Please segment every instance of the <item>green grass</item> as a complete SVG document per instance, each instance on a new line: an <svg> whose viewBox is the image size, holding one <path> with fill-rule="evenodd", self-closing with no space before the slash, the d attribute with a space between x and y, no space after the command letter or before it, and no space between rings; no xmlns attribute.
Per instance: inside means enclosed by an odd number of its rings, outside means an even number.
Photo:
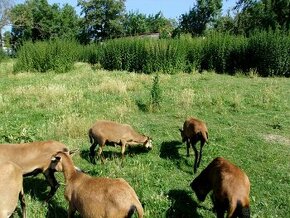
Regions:
<svg viewBox="0 0 290 218"><path fill-rule="evenodd" d="M94 70L87 64L78 63L70 73L57 74L52 72L46 74L25 72L13 75L13 61L0 63L0 142L19 142L54 139L64 142L71 148L79 148L81 152L73 157L75 164L93 176L122 177L130 183L145 206L145 217L215 217L212 211L212 204L209 197L201 204L188 186L194 177L193 168L194 157L191 149L191 156L187 159L185 145L181 144L181 140L178 129L188 116L195 116L206 121L209 131L209 144L204 147L204 156L197 174L215 157L222 156L239 166L248 174L251 182L251 207L252 217L285 217L290 214L290 131L290 84L287 78L261 78L254 75L250 77L221 75L209 72L201 74L195 73L189 74L181 73L174 75L159 75L159 87L162 92L159 109L154 112L147 110L150 100L154 75L137 74L125 72ZM153 137L154 147L152 151L144 153L142 149L134 149L127 151L123 166L120 157L120 147L105 147L106 162L102 165L99 160L95 166L88 162L89 141L86 133L96 119L107 119L130 124L140 132ZM48 191L43 175L35 177L25 178L24 186L26 195L28 217L66 217L67 203L63 196L64 186L59 189L50 204L44 204L43 201ZM58 172L57 179L63 183L63 176ZM14 217L21 217L19 207Z"/></svg>

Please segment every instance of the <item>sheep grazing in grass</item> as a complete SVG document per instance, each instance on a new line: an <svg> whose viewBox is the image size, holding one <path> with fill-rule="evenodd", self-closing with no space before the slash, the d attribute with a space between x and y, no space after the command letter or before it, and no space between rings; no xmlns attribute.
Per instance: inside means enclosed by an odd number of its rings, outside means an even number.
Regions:
<svg viewBox="0 0 290 218"><path fill-rule="evenodd" d="M199 166L202 158L202 150L204 145L208 140L208 132L206 124L202 121L196 118L192 118L189 118L184 122L183 129L179 129L181 134L182 140L182 142L186 142L187 148L187 157L189 157L189 151L190 145L191 145L195 153L194 172L195 174ZM198 156L198 151L196 147L196 143L200 140L200 151Z"/></svg>
<svg viewBox="0 0 290 218"><path fill-rule="evenodd" d="M49 168L52 154L53 155L59 151L63 151L68 152L68 148L63 144L59 142L55 141L44 141L40 142L36 142L17 144L0 144L0 162L7 161L11 161L19 165L22 169L23 176L36 175L39 173L43 173L49 184L51 189L46 200L47 202L54 195L59 186L59 185L54 176L54 171Z"/></svg>
<svg viewBox="0 0 290 218"><path fill-rule="evenodd" d="M6 162L1 162L0 165L0 170L1 174L0 179L0 216L1 218L5 218L10 217L16 208L17 207L18 199L18 197L21 203L22 213L22 218L26 218L26 208L23 189L23 180L22 169L16 164L12 162L8 161Z"/></svg>
<svg viewBox="0 0 290 218"><path fill-rule="evenodd" d="M98 218L102 217L111 218L118 218L131 217L136 210L139 218L143 217L143 208L134 190L124 179L94 178L76 170L73 162L71 156L63 152L60 152L52 157L51 163L51 167L57 171L61 171L64 173L65 181L65 198L69 201L68 217L72 217L77 210L83 218Z"/></svg>
<svg viewBox="0 0 290 218"><path fill-rule="evenodd" d="M212 200L214 205L214 209L217 214L217 218L224 217L225 210L227 212L227 217L231 218L234 217L241 217L246 218L250 217L249 201L250 186L250 182L246 174L239 168L231 163L227 160L221 157L217 157L194 179L190 185L197 197L200 201L204 201L208 193L213 190Z"/></svg>
<svg viewBox="0 0 290 218"><path fill-rule="evenodd" d="M105 144L121 145L122 159L124 156L126 145L132 145L143 144L144 148L151 149L152 145L151 139L147 136L142 135L136 132L130 125L126 124L122 124L112 121L100 120L95 123L89 130L89 136L91 145L90 150L90 158L91 162L95 164L95 149L99 144L98 152L98 156L101 156L102 163L104 160L102 153Z"/></svg>

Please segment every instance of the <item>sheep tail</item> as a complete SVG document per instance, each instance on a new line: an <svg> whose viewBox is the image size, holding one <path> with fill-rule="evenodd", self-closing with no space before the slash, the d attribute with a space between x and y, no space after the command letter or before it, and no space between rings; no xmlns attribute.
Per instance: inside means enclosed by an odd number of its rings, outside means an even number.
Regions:
<svg viewBox="0 0 290 218"><path fill-rule="evenodd" d="M135 204L137 205L131 205L130 210L129 208L128 215L127 214L126 218L131 218L137 209L138 217L139 218L143 218L144 212L141 204L139 202L137 203Z"/></svg>
<svg viewBox="0 0 290 218"><path fill-rule="evenodd" d="M236 211L235 212L239 217L246 218L250 218L250 208L248 206L244 207L242 205L241 201L238 200L237 203Z"/></svg>
<svg viewBox="0 0 290 218"><path fill-rule="evenodd" d="M201 132L202 136L204 139L207 144L208 142L208 132L202 131Z"/></svg>

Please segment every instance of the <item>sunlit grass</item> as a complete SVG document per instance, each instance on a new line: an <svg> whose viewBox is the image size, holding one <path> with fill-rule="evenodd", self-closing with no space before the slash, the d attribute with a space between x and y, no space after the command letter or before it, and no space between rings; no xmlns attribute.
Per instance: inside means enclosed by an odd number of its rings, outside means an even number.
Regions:
<svg viewBox="0 0 290 218"><path fill-rule="evenodd" d="M204 147L204 154L198 173L215 157L223 156L241 167L249 176L251 183L251 203L252 217L286 217L290 212L290 206L288 190L290 190L290 143L290 103L289 99L290 91L289 78L263 78L256 76L235 76L221 75L211 72L168 75L160 75L160 87L162 91L160 109L154 112L147 109L150 101L150 96L154 75L148 75L124 72L96 70L84 63L77 63L72 71L63 74L49 73L12 73L13 62L0 64L0 142L19 142L54 139L64 142L71 148L79 148L80 152L73 157L75 164L92 176L123 177L133 186L145 207L145 217L214 217L209 196L204 203L199 203L188 185L196 175L193 175L193 150L187 159L185 145L182 145L178 128L181 128L184 121L188 116L195 116L207 122L209 133L209 144ZM138 149L126 150L126 157L122 164L120 156L122 148L105 146L104 153L107 159L103 165L98 160L95 166L88 161L89 142L87 132L96 119L107 119L130 124L138 131L153 138L153 151L147 152ZM28 217L66 217L67 203L63 195L64 188L62 185L50 204L42 204L47 192L47 185L43 175L38 176L25 179L25 187ZM57 173L57 179L63 183L63 176ZM14 217L20 217L19 208Z"/></svg>

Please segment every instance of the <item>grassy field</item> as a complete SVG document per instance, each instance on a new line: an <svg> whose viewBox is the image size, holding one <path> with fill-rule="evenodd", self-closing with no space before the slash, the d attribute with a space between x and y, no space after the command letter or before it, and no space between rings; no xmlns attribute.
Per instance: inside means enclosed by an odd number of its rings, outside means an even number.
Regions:
<svg viewBox="0 0 290 218"><path fill-rule="evenodd" d="M194 73L190 74L160 75L159 82L161 92L160 109L154 112L150 108L150 96L154 75L146 75L123 72L111 72L93 69L87 64L77 63L72 71L64 74L46 73L12 73L13 61L0 63L0 142L21 142L54 139L65 143L71 148L79 148L81 152L73 157L75 164L86 171L91 175L109 177L122 177L130 183L145 206L145 217L215 217L212 211L212 204L209 197L201 204L188 186L194 177L193 170L194 157L191 149L191 156L187 159L185 145L181 143L179 129L188 116L195 116L206 121L209 131L209 144L204 147L204 156L197 174L201 172L214 157L223 156L243 169L251 180L251 207L252 217L285 217L290 214L290 84L289 79L281 78L260 78L254 74L247 77L239 75L234 76L222 75L208 72L202 74ZM148 152L135 148L127 151L123 165L120 158L120 147L105 147L106 164L101 164L100 159L95 166L88 161L89 142L87 132L96 119L107 119L130 124L138 131L152 137L154 148ZM43 176L27 177L24 182L28 217L66 217L67 203L63 196L64 186L60 187L52 201L45 205L43 201L48 192L48 188ZM56 174L58 181L64 182L62 174ZM21 217L19 207L14 217Z"/></svg>

